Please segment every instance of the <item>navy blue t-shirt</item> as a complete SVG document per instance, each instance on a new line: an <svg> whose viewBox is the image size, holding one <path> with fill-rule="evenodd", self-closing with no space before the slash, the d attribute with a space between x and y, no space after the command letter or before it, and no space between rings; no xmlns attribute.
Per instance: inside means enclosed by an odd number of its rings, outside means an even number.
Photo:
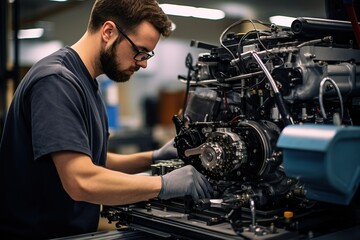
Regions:
<svg viewBox="0 0 360 240"><path fill-rule="evenodd" d="M0 147L0 231L2 236L8 236L31 238L51 238L91 232L97 230L100 206L90 203L74 201L64 190L50 154L59 151L73 151L83 153L91 157L94 164L101 166L105 166L108 137L108 126L105 106L96 80L91 77L84 64L76 52L69 47L65 47L40 61L31 68L18 87L15 94L7 115Z"/></svg>

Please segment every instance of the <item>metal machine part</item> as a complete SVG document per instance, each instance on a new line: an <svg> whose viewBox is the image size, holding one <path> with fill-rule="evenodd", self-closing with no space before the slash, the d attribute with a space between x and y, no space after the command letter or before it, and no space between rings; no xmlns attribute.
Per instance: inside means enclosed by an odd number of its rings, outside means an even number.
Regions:
<svg viewBox="0 0 360 240"><path fill-rule="evenodd" d="M242 121L240 122L232 122L227 124L219 122L202 122L190 123L188 127L184 127L184 125L176 126L180 130L175 138L176 146L178 150L179 156L185 163L194 165L199 171L213 179L222 180L243 180L262 177L270 170L272 165L278 165L277 159L271 159L271 150L276 142L280 130L273 124L266 121L261 122L249 121ZM179 118L174 117L174 121L178 124L183 124Z"/></svg>
<svg viewBox="0 0 360 240"><path fill-rule="evenodd" d="M184 162L182 160L178 159L175 159L171 160L163 161L161 160L151 165L151 175L164 175L169 172L173 171L173 170L184 166Z"/></svg>
<svg viewBox="0 0 360 240"><path fill-rule="evenodd" d="M349 228L360 228L359 180L360 96L360 51L354 43L352 36L341 35L344 29L348 34L349 22L334 22L299 18L294 23L293 29L282 29L276 25L265 24L259 29L261 23L250 20L238 21L225 30L218 46L197 42L194 46L203 47L207 52L200 54L194 67L187 60L188 76L178 79L187 85L187 92L182 116L173 116L177 134L174 140L182 165L192 165L209 180L214 190L214 199L205 199L195 202L186 198L167 201L153 200L143 205L137 205L132 208L135 212L125 214L128 222L144 221L147 227L168 229L187 239L306 239L326 235L329 229L334 232ZM252 25L254 29L246 33L229 32L243 24ZM336 26L336 31L328 31L329 35L324 35L324 29L316 30L319 24L327 29ZM324 127L339 135L320 135ZM169 172L180 165L170 161ZM149 218L161 225L157 227L143 218ZM292 134L293 127L298 128L297 134ZM156 170L155 175L166 173ZM343 159L341 151L347 151ZM170 218L157 218L166 215ZM341 130L344 125L348 131ZM118 209L122 215L125 210ZM158 169L163 167L153 166Z"/></svg>
<svg viewBox="0 0 360 240"><path fill-rule="evenodd" d="M185 156L188 157L196 155L199 155L202 165L206 170L216 173L220 176L224 176L240 167L242 163L246 162L246 153L245 155L246 148L244 142L242 142L238 135L231 132L230 129L217 129L213 132L209 133L208 137L206 142L199 146L195 148L185 150Z"/></svg>

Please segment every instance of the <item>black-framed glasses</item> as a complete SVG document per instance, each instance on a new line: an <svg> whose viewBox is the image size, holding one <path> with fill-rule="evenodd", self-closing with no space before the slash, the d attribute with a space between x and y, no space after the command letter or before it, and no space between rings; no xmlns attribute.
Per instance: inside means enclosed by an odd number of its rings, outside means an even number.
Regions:
<svg viewBox="0 0 360 240"><path fill-rule="evenodd" d="M134 55L133 59L138 62L147 60L154 56L155 55L154 51L148 52L140 50L133 42L125 33L116 23L114 23L119 32L126 38L131 45L134 51L135 51L135 55Z"/></svg>

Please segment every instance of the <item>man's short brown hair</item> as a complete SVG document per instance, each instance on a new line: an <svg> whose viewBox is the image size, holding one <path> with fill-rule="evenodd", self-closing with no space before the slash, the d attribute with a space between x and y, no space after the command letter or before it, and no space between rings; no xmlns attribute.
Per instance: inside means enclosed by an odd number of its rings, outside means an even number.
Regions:
<svg viewBox="0 0 360 240"><path fill-rule="evenodd" d="M100 28L103 24L105 22L109 20L113 21L126 31L130 31L142 22L147 21L153 25L159 32L159 33L165 37L169 36L171 32L171 22L167 15L163 11L155 0L96 0L93 6L88 26L88 32L94 32Z"/></svg>

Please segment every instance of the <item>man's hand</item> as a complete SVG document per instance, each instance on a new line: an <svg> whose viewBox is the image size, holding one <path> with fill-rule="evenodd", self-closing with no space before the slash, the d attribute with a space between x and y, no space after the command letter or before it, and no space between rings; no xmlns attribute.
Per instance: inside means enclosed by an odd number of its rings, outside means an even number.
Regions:
<svg viewBox="0 0 360 240"><path fill-rule="evenodd" d="M177 150L174 146L174 138L173 138L160 148L154 151L152 157L154 163L157 160L168 160L178 158Z"/></svg>
<svg viewBox="0 0 360 240"><path fill-rule="evenodd" d="M201 174L191 165L187 165L187 166L174 170L162 176L162 187L160 192L158 196L161 199L168 199L176 197L182 197L188 195L192 196L193 200L196 201L202 198L210 198L213 190L210 184L205 177Z"/></svg>

